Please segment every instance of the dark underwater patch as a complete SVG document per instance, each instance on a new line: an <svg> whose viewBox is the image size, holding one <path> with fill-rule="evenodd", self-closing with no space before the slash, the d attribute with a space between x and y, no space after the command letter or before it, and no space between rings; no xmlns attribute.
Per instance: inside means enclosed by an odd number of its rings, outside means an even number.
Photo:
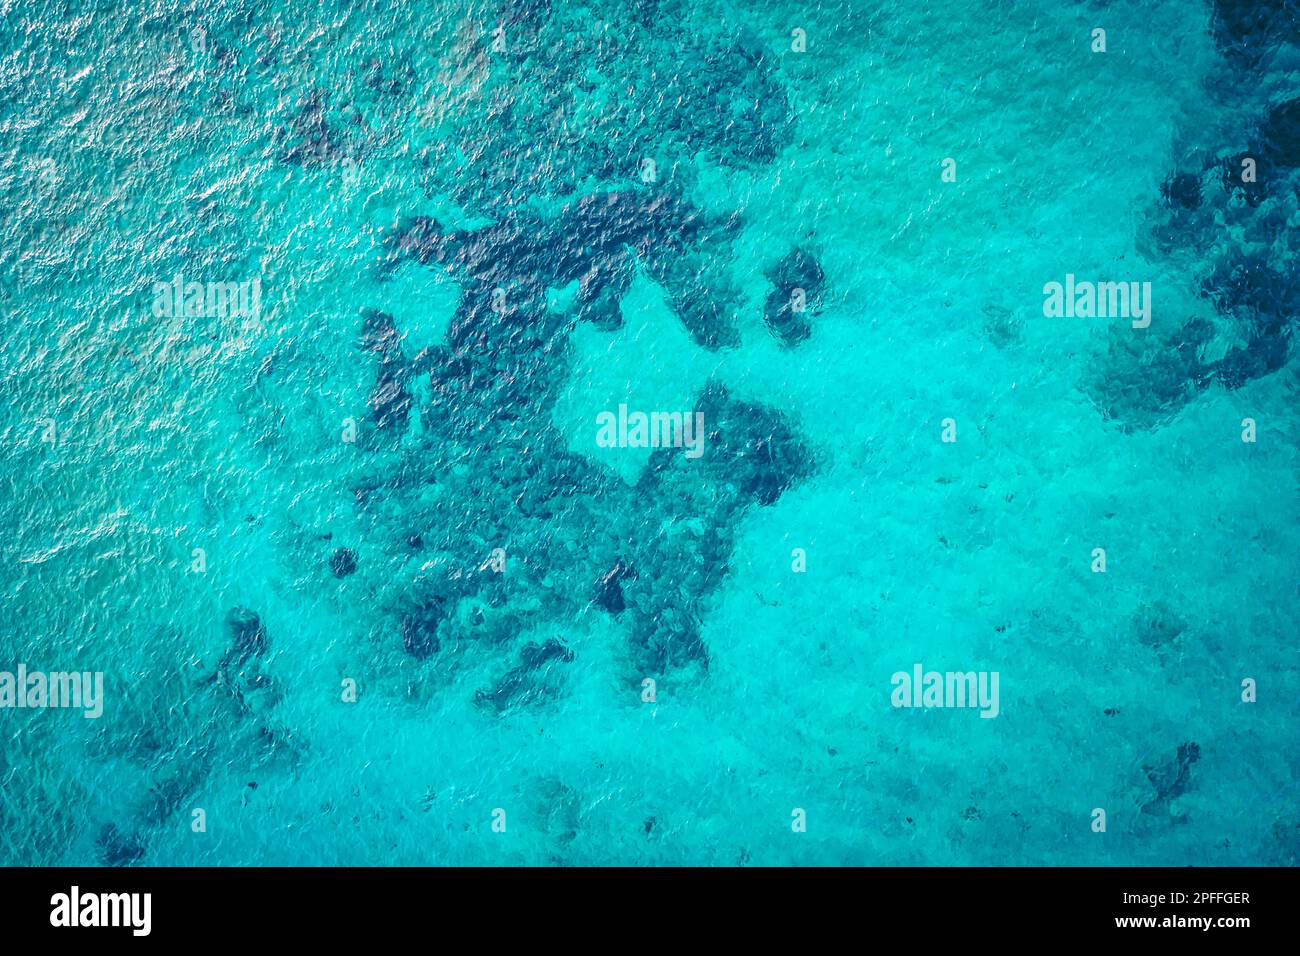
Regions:
<svg viewBox="0 0 1300 956"><path fill-rule="evenodd" d="M1201 185L1199 176L1184 172L1171 175L1161 187L1161 193L1167 203L1172 206L1177 206L1187 209L1197 209L1201 203Z"/></svg>
<svg viewBox="0 0 1300 956"><path fill-rule="evenodd" d="M370 58L364 63L363 82L366 88L393 97L403 96L414 88L418 78L409 56L404 54L376 56Z"/></svg>
<svg viewBox="0 0 1300 956"><path fill-rule="evenodd" d="M438 633L445 616L445 602L436 597L426 596L417 608L407 612L402 616L400 628L403 645L407 653L418 659L426 659L439 651L441 643Z"/></svg>
<svg viewBox="0 0 1300 956"><path fill-rule="evenodd" d="M444 269L460 283L463 295L449 326L446 344L425 348L417 365L430 376L429 399L420 410L426 443L370 476L365 505L391 496L404 519L400 540L418 535L427 572L414 585L400 626L406 650L422 660L470 639L461 609L475 606L482 634L503 635L578 617L590 606L626 620L632 637L628 660L643 673L708 659L699 630L705 603L725 576L734 527L746 507L772 505L791 484L808 473L807 453L780 414L733 399L720 385L709 386L695 407L705 414L707 452L689 460L680 448L655 451L635 488L567 448L549 418L567 371L567 338L577 320L612 325L630 276L638 265L667 287L669 303L698 344L714 349L734 339L734 289L701 264L706 257L721 258L739 223L737 218L711 219L670 191L622 190L584 196L547 217L516 213L482 229L448 230L428 216L412 219L388 236L377 274L383 279L407 262ZM364 337L368 350L382 358L395 353L398 336L383 318L371 318ZM476 568L483 554L465 552L470 540L511 552L508 576ZM548 307L547 291L578 282L575 316L559 316ZM520 664L490 695L513 702L528 665ZM443 507L435 512L416 503L429 481L443 488ZM699 521L700 535L662 535L661 521ZM819 285L816 266L801 258L789 272ZM530 594L541 597L543 607L510 598ZM473 468L451 470L453 463L469 461Z"/></svg>
<svg viewBox="0 0 1300 956"><path fill-rule="evenodd" d="M471 345L499 350L513 338L515 347L542 343L561 331L561 321L546 316L546 290L578 281L579 317L607 328L618 326L618 302L632 280L634 260L666 288L673 308L697 344L714 349L739 340L730 312L737 295L723 268L717 264L739 227L737 218L712 219L672 192L625 190L589 195L567 205L552 219L514 213L487 228L447 232L430 217L415 217L385 238L386 256L377 268L381 278L389 275L406 260L444 268L462 284L465 299L453 320L448 343L459 352Z"/></svg>
<svg viewBox="0 0 1300 956"><path fill-rule="evenodd" d="M346 139L331 121L328 112L328 94L320 90L313 90L301 101L286 138L292 142L284 148L280 161L288 165L306 167L331 164L348 155Z"/></svg>
<svg viewBox="0 0 1300 956"><path fill-rule="evenodd" d="M540 645L531 641L520 650L518 665L508 670L491 690L481 690L475 694L476 703L489 706L499 713L517 705L535 702L548 696L547 674L555 665L571 663L574 659L573 652L556 639L549 639Z"/></svg>
<svg viewBox="0 0 1300 956"><path fill-rule="evenodd" d="M1236 389L1250 381L1281 369L1286 363L1300 302L1300 288L1293 276L1276 271L1259 255L1250 255L1238 261L1228 260L1220 263L1219 269L1203 285L1203 293L1212 300L1219 311L1234 317L1243 330L1247 343L1243 346L1235 346L1211 368L1227 388Z"/></svg>
<svg viewBox="0 0 1300 956"><path fill-rule="evenodd" d="M267 637L265 628L258 614L245 608L233 608L227 616L227 626L231 637L232 645L229 653L237 657L240 662L250 656L259 655L265 652L267 645Z"/></svg>
<svg viewBox="0 0 1300 956"><path fill-rule="evenodd" d="M96 841L96 847L101 863L106 866L113 867L129 866L139 862L144 855L146 848L136 835L122 832L116 824L108 823L102 827Z"/></svg>
<svg viewBox="0 0 1300 956"><path fill-rule="evenodd" d="M1158 427L1215 382L1232 391L1284 368L1289 360L1300 295L1294 277L1276 262L1295 258L1293 232L1284 221L1287 197L1300 194L1300 97L1279 101L1253 122L1246 137L1254 146L1200 159L1203 176L1184 171L1172 172L1161 185L1163 211L1151 229L1161 249L1174 256L1189 248L1204 256L1215 256L1213 270L1200 281L1197 292L1212 303L1229 333L1237 339L1218 360L1202 359L1202 349L1215 338L1215 330L1206 321L1157 318L1145 332L1121 327L1113 331L1108 356L1087 387L1107 417L1126 429ZM1215 28L1251 42L1297 15L1295 3L1241 4L1218 2ZM1224 241L1224 221L1231 223L1247 238ZM1278 41L1295 42L1298 34L1282 32ZM1255 62L1237 62L1243 74L1255 68Z"/></svg>
<svg viewBox="0 0 1300 956"><path fill-rule="evenodd" d="M215 767L255 766L286 757L292 762L297 754L290 735L275 722L273 713L280 696L264 665L271 641L265 624L258 612L238 605L226 613L221 629L224 648L215 666L202 666L182 698L161 712L132 715L140 724L126 723L119 732L130 734L125 742L105 741L105 752L135 765L139 777L150 785L127 801L128 809L115 820L101 824L95 848L100 861L107 866L130 866L145 859L152 833L161 827L178 825L175 818L193 806L192 799Z"/></svg>
<svg viewBox="0 0 1300 956"><path fill-rule="evenodd" d="M342 578L352 575L357 569L357 562L355 552L348 548L339 548L334 551L330 561L331 571L336 578Z"/></svg>
<svg viewBox="0 0 1300 956"><path fill-rule="evenodd" d="M1245 66L1253 66L1280 42L1293 42L1300 33L1300 4L1293 0L1213 0L1212 27L1218 47L1227 57Z"/></svg>
<svg viewBox="0 0 1300 956"><path fill-rule="evenodd" d="M620 558L611 570L602 576L598 583L594 600L596 606L614 615L620 614L626 607L622 586L624 580L634 581L637 577L635 569L628 567Z"/></svg>
<svg viewBox="0 0 1300 956"><path fill-rule="evenodd" d="M1300 165L1300 96L1277 104L1272 108L1261 128L1263 156L1278 169L1293 169Z"/></svg>
<svg viewBox="0 0 1300 956"><path fill-rule="evenodd" d="M811 253L802 248L795 248L766 271L772 287L765 304L764 315L769 328L786 346L794 346L806 339L811 333L811 315L819 309L825 277L821 266Z"/></svg>
<svg viewBox="0 0 1300 956"><path fill-rule="evenodd" d="M470 112L452 118L454 141L430 146L422 155L430 192L448 193L462 207L484 213L540 195L567 196L589 190L592 183L644 182L665 184L689 169L696 158L729 168L749 168L771 162L790 139L794 115L778 73L778 60L748 31L703 32L683 26L676 16L649 14L646 18L576 26L571 18L529 16L522 28L502 24L503 35L482 37L479 53L491 67ZM677 52L670 67L647 70L640 51L667 42ZM504 49L493 50L494 39L504 43ZM647 161L654 165L647 180Z"/></svg>
<svg viewBox="0 0 1300 956"><path fill-rule="evenodd" d="M1200 746L1194 742L1186 742L1178 745L1176 753L1172 757L1157 764L1144 766L1143 770L1155 791L1154 798L1142 805L1141 810L1145 814L1169 815L1171 802L1188 791L1192 784L1192 766L1200 760Z"/></svg>
<svg viewBox="0 0 1300 956"><path fill-rule="evenodd" d="M1189 320L1180 327L1151 327L1151 335L1140 336L1124 327L1112 332L1108 351L1092 382L1090 390L1105 419L1114 422L1124 431L1153 428L1165 424L1213 381L1213 371L1201 362L1198 351L1213 335L1213 328L1202 320Z"/></svg>
<svg viewBox="0 0 1300 956"><path fill-rule="evenodd" d="M401 337L392 316L372 309L362 309L363 326L359 341L362 349L375 355L377 360L376 378L368 399L370 417L378 429L404 430L413 401L408 385L412 374L411 366L401 347Z"/></svg>

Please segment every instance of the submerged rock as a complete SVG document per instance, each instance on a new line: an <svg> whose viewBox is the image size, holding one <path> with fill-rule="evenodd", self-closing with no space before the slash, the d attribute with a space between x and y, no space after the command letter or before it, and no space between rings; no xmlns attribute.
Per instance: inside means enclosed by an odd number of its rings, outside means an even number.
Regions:
<svg viewBox="0 0 1300 956"><path fill-rule="evenodd" d="M246 710L275 698L274 692L269 696L259 693L272 689L272 682L262 669L261 657L266 653L268 646L267 632L257 613L243 608L235 608L227 615L227 625L231 641L218 666L215 678L217 684L226 688L241 708Z"/></svg>
<svg viewBox="0 0 1300 956"><path fill-rule="evenodd" d="M323 91L313 90L301 103L291 126L292 134L298 140L282 154L281 160L284 164L296 166L311 166L328 164L345 156L345 140L329 124L326 111L327 96Z"/></svg>
<svg viewBox="0 0 1300 956"><path fill-rule="evenodd" d="M520 652L521 667L534 670L553 660L557 660L567 663L572 662L574 655L566 646L556 639L548 639L541 645L531 642L525 645Z"/></svg>
<svg viewBox="0 0 1300 956"><path fill-rule="evenodd" d="M1162 195L1169 206L1193 210L1199 208L1202 198L1200 177L1190 173L1175 173L1161 185L1161 191Z"/></svg>
<svg viewBox="0 0 1300 956"><path fill-rule="evenodd" d="M558 197L574 195L593 182L617 182L640 176L645 160L657 160L656 182L692 174L697 158L711 165L748 169L772 162L790 141L795 117L781 74L781 56L748 29L702 30L652 4L640 4L594 29L573 31L567 16L557 25L510 27L499 9L498 18L505 31L505 49L491 52L492 74L502 71L520 82L488 82L490 90L453 122L448 144L429 147L424 159L438 188L428 191L450 194L459 206L486 213L503 205L520 206L537 196ZM657 69L647 62L644 51L666 41L673 52L672 69ZM486 58L466 51L463 66L467 80L487 72ZM582 108L581 121L575 122L575 103L600 103L600 108ZM569 54L559 58L543 51L563 49ZM535 68L541 54L546 68ZM463 175L467 163L474 174Z"/></svg>
<svg viewBox="0 0 1300 956"><path fill-rule="evenodd" d="M373 422L378 429L405 429L410 411L415 403L408 386L414 369L401 348L401 336L391 315L372 309L361 309L362 329L359 339L360 347L376 356L378 367L375 383L368 396L368 404Z"/></svg>
<svg viewBox="0 0 1300 956"><path fill-rule="evenodd" d="M1178 746L1176 756L1156 766L1144 766L1143 770L1151 784L1155 789L1155 797L1141 807L1142 813L1159 814L1168 813L1170 802L1188 791L1191 784L1191 768L1200 758L1200 747L1194 742L1185 742Z"/></svg>
<svg viewBox="0 0 1300 956"><path fill-rule="evenodd" d="M1232 316L1242 324L1247 345L1233 348L1210 369L1227 388L1235 389L1250 381L1279 370L1285 366L1297 317L1300 312L1300 286L1288 276L1273 270L1263 256L1253 255L1240 260L1223 263L1203 285L1203 291L1221 313Z"/></svg>
<svg viewBox="0 0 1300 956"><path fill-rule="evenodd" d="M250 656L260 655L265 652L267 645L267 637L265 629L257 613L247 609L236 607L227 614L227 625L233 645L229 653L235 655L241 660Z"/></svg>
<svg viewBox="0 0 1300 956"><path fill-rule="evenodd" d="M768 408L733 399L725 388L713 382L701 395L695 407L704 414L706 432L703 455L688 460L679 448L662 448L653 453L634 490L638 500L672 502L674 512L701 523L708 532L631 539L623 544L629 562L651 586L639 590L628 611L634 613L632 627L638 665L649 673L690 662L708 667L708 651L700 635L700 619L705 602L726 577L735 527L748 507L773 505L789 486L812 471L809 453L780 414Z"/></svg>
<svg viewBox="0 0 1300 956"><path fill-rule="evenodd" d="M401 336L392 315L370 308L363 308L360 313L362 318L362 330L359 341L362 349L382 356L389 355L400 350Z"/></svg>
<svg viewBox="0 0 1300 956"><path fill-rule="evenodd" d="M546 691L544 679L551 663L571 663L574 659L573 652L556 639L548 639L541 646L532 641L522 648L519 655L520 663L508 671L492 691L479 691L476 695L476 702L494 707L499 712L519 704L529 703L543 696Z"/></svg>
<svg viewBox="0 0 1300 956"><path fill-rule="evenodd" d="M709 426L706 473L720 485L725 483L737 487L743 496L762 506L771 506L795 480L807 474L810 469L809 453L782 414L770 408L733 399L725 388L715 383L706 389L698 404Z"/></svg>
<svg viewBox="0 0 1300 956"><path fill-rule="evenodd" d="M1105 359L1092 377L1089 387L1106 420L1116 422L1123 431L1129 432L1139 428L1152 428L1165 423L1213 382L1214 374L1200 359L1200 349L1214 337L1214 327L1204 320L1194 319L1172 329L1160 339L1160 347L1152 348L1146 341L1120 331L1112 335Z"/></svg>
<svg viewBox="0 0 1300 956"><path fill-rule="evenodd" d="M335 577L344 578L354 573L357 569L357 564L355 552L347 548L339 548L334 551L330 563L331 569Z"/></svg>
<svg viewBox="0 0 1300 956"><path fill-rule="evenodd" d="M445 614L445 603L438 599L430 599L416 609L403 615L401 625L401 635L406 652L419 660L427 659L440 650L439 630Z"/></svg>
<svg viewBox="0 0 1300 956"><path fill-rule="evenodd" d="M809 337L811 330L810 315L819 308L824 275L820 265L812 255L802 248L795 248L768 270L767 276L773 287L766 300L764 315L769 328L786 346L793 346Z"/></svg>
<svg viewBox="0 0 1300 956"><path fill-rule="evenodd" d="M129 866L139 861L143 857L146 848L137 833L123 833L116 824L108 823L103 826L96 840L96 848L104 865L112 867L120 867Z"/></svg>
<svg viewBox="0 0 1300 956"><path fill-rule="evenodd" d="M1276 105L1270 112L1261 129L1264 157L1276 168L1293 169L1300 165L1300 96Z"/></svg>
<svg viewBox="0 0 1300 956"><path fill-rule="evenodd" d="M1213 14L1211 22L1217 45L1232 58L1248 66L1254 65L1281 42L1293 41L1300 33L1300 4L1293 0L1213 0Z"/></svg>
<svg viewBox="0 0 1300 956"><path fill-rule="evenodd" d="M596 605L609 612L616 615L622 612L626 606L622 589L622 581L627 580L635 580L637 576L635 570L629 567L620 559L598 582L595 600Z"/></svg>
<svg viewBox="0 0 1300 956"><path fill-rule="evenodd" d="M414 401L408 388L409 370L403 365L385 363L380 368L376 382L369 395L368 404L376 427L382 430L392 428L402 430L406 427L408 416Z"/></svg>
<svg viewBox="0 0 1300 956"><path fill-rule="evenodd" d="M688 664L708 666L700 621L703 605L725 577L736 524L746 508L771 504L810 467L806 452L782 417L769 409L732 400L717 386L701 395L707 446L701 458L686 458L681 447L655 450L635 489L570 446L551 416L568 376L568 338L577 320L614 326L621 298L639 268L666 288L671 306L696 342L713 349L736 341L737 292L730 286L728 250L741 225L738 216L707 217L674 190L657 187L590 193L545 216L506 205L495 223L472 229L448 229L431 217L412 218L386 237L376 276L382 280L409 263L446 270L462 291L443 344L427 344L412 365L430 377L429 400L421 409L421 436L360 506L403 517L392 529L394 548L419 529L424 552L453 570L440 595L450 607L473 609L469 623L445 614L441 606L399 611L404 646L419 659L466 642L518 633L578 614L590 603L627 619L635 666L648 673ZM547 672L572 657L562 643L526 647L515 665L474 699L499 710L544 699L557 690ZM526 559L512 566L508 594L503 576L455 571L482 562L464 555L466 541L526 543ZM402 354L388 320L376 313L368 320L363 345L383 361L398 362ZM777 278L796 277L818 295L825 281L810 254L788 256ZM548 303L548 291L578 284L576 316L559 315ZM684 530L667 536L659 525L626 524L625 516L649 510ZM436 506L424 489L439 486Z"/></svg>
<svg viewBox="0 0 1300 956"><path fill-rule="evenodd" d="M363 81L366 88L391 96L398 96L413 88L418 79L416 72L407 56L402 55L392 58L371 57L365 64Z"/></svg>
<svg viewBox="0 0 1300 956"><path fill-rule="evenodd" d="M635 274L633 259L640 261L652 278L665 286L675 312L698 344L714 349L738 340L726 307L736 299L714 244L729 242L739 227L738 221L709 219L679 196L663 191L622 190L588 195L566 205L553 219L512 213L496 223L478 229L446 231L431 217L415 217L386 237L377 275L385 279L406 260L446 268L465 290L447 339L457 354L489 344L500 349L507 332L514 352L528 340L544 344L562 332L562 323L548 313L545 290L579 282L579 316L611 329L619 324L618 303Z"/></svg>

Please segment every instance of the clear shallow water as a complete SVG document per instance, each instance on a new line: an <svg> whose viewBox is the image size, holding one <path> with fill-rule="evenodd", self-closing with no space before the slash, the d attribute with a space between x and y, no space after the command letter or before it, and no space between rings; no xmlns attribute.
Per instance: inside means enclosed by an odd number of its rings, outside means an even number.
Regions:
<svg viewBox="0 0 1300 956"><path fill-rule="evenodd" d="M978 4L927 12L853 5L294 5L153 5L129 17L104 4L1 4L0 294L5 311L0 668L103 671L106 712L0 710L0 860L7 864L1294 864L1300 839L1297 776L1295 317L1296 142L1279 107L1297 96L1295 31L1249 30L1225 7ZM595 415L618 407L705 411L712 432L704 457L595 444ZM891 707L893 673L926 668L1000 673L1000 715ZM1152 282L1152 323L1043 316L1043 285L1065 278ZM155 281L261 282L260 321L154 315ZM783 300L795 247L824 275L802 337L764 319ZM1262 185L1226 184L1221 167L1258 153ZM353 551L356 571L339 578L330 563L338 548ZM260 627L232 627L234 608L256 613ZM505 573L483 567L495 547L506 550Z"/></svg>

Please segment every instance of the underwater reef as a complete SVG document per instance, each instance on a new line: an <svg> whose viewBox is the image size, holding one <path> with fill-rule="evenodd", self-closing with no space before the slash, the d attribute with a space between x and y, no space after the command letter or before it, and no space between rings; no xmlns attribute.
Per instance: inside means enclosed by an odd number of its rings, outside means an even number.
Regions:
<svg viewBox="0 0 1300 956"><path fill-rule="evenodd" d="M155 4L131 17L81 0L42 0L0 10L0 204L5 466L0 467L0 673L19 664L104 673L104 719L30 708L0 711L0 863L8 865L987 865L1300 864L1300 816L1286 800L1296 777L1295 388L1300 202L1300 6L1293 0L1089 6L1024 2L947 10L849 2L819 5L513 0L423 5L358 2ZM1094 268L1101 279L1152 279L1157 302L1149 328L1045 316L1043 282ZM889 676L923 662L941 673L1002 672L1002 699L983 711L891 707ZM665 441L600 442L597 417L630 407L663 416ZM248 315L222 297L255 278L261 305ZM198 290L162 310L156 287ZM1109 31L1105 53L1089 48L1094 19ZM674 443L671 415L702 430Z"/></svg>
<svg viewBox="0 0 1300 956"><path fill-rule="evenodd" d="M551 419L557 385L564 378L565 341L577 321L617 327L618 302L636 260L683 304L677 316L698 344L715 349L728 338L723 293L701 288L696 272L683 266L704 234L717 244L721 232L676 196L620 192L585 197L563 208L553 221L517 217L469 232L447 232L423 217L391 234L380 272L387 276L404 262L445 269L460 279L462 295L444 344L428 345L409 358L393 356L401 347L380 349L372 406L376 435L410 404L409 392L395 392L393 366L430 377L429 403L420 410L427 440L399 451L358 485L358 501L403 517L391 534L393 548L415 547L425 572L401 616L405 647L421 659L460 642L466 607L472 609L484 635L521 633L538 613L571 617L590 604L633 618L634 663L657 673L677 662L708 662L698 631L701 609L725 573L731 532L748 507L773 505L785 489L809 473L809 453L778 412L733 399L722 385L710 385L695 403L706 421L708 454L694 462L671 449L659 449L634 487L567 450ZM617 516L639 512L702 523L693 539L672 539L654 530L622 524ZM547 289L579 282L573 316L560 315L548 307ZM548 593L554 604L524 616L513 610L511 589ZM461 482L447 480L456 461L492 459L497 467ZM505 548L514 562L509 576L476 565L495 547ZM363 342L375 342L375 328L392 329L390 317L366 314ZM577 538L587 543L577 561L562 556L555 543ZM419 507L426 486L438 485L436 505ZM671 577L676 588L667 599L655 590Z"/></svg>
<svg viewBox="0 0 1300 956"><path fill-rule="evenodd" d="M1151 236L1159 255L1177 257L1190 248L1209 255L1210 264L1196 292L1213 306L1216 321L1197 315L1158 324L1151 341L1140 343L1121 333L1113 334L1108 359L1090 388L1105 412L1125 429L1157 427L1169 421L1185 404L1216 382L1231 391L1284 367L1291 351L1300 302L1291 261L1300 250L1291 223L1300 207L1300 96L1273 93L1266 113L1247 116L1238 140L1246 149L1227 148L1214 155L1189 155L1160 185L1160 199L1150 217ZM1260 62L1245 52L1281 47L1299 51L1300 8L1288 0L1274 4L1215 2L1215 37L1225 56L1224 72L1233 88L1252 91L1260 85ZM1224 223L1232 226L1225 242ZM1216 350L1215 341L1230 343Z"/></svg>

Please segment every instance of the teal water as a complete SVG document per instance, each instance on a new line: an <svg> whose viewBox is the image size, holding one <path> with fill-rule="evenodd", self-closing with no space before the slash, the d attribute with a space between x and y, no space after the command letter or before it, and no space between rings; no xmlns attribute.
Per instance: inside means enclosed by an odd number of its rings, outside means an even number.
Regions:
<svg viewBox="0 0 1300 956"><path fill-rule="evenodd" d="M0 669L103 672L105 713L0 708L0 864L1295 865L1300 854L1297 621L1296 256L1300 215L1300 51L1294 4L970 2L944 4L607 2L98 4L0 1L0 292L6 331L0 355ZM705 412L705 452L598 445L595 416L619 408ZM893 674L925 669L999 673L999 710L892 707ZM1043 315L1045 283L1079 280L1150 282L1151 322ZM257 316L159 314L155 283L260 283Z"/></svg>

